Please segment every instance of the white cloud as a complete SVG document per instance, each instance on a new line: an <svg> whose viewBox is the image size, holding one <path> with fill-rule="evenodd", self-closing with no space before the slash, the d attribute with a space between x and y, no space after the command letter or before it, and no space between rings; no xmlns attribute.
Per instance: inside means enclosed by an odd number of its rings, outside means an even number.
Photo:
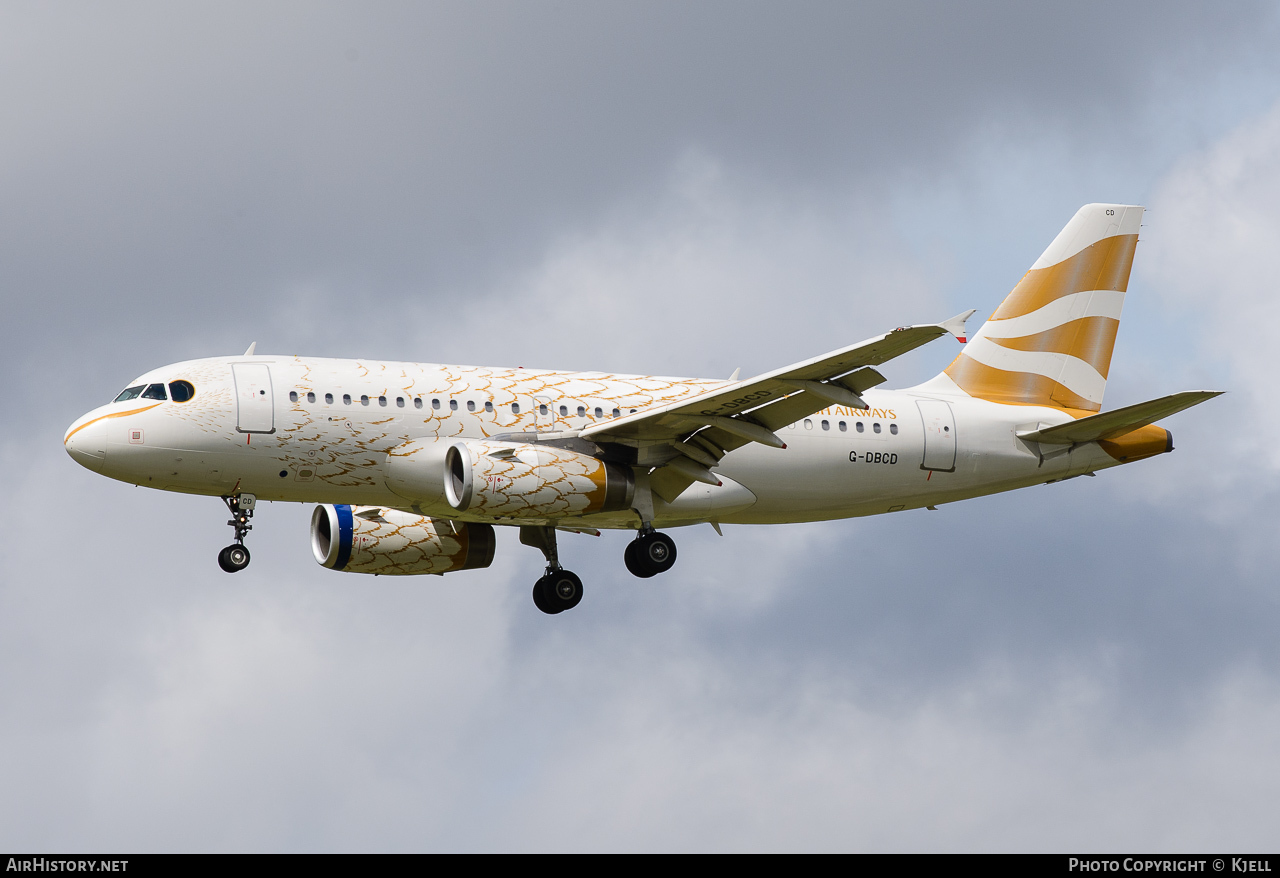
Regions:
<svg viewBox="0 0 1280 878"><path fill-rule="evenodd" d="M634 200L588 231L560 237L537 262L491 289L458 292L442 316L439 302L418 308L414 324L432 328L422 340L447 361L468 362L468 357L519 358L512 365L724 377L741 365L745 376L886 331L896 325L941 318L936 280L918 270L903 244L872 204L855 202L817 202L760 186L732 175L708 155L690 154L676 164L664 192Z"/></svg>
<svg viewBox="0 0 1280 878"><path fill-rule="evenodd" d="M844 682L807 677L780 688L766 663L757 679L739 676L701 657L679 656L653 667L648 682L632 684L575 733L573 752L551 760L517 810L528 820L511 847L591 849L912 851L1073 849L1190 851L1248 845L1270 832L1265 803L1280 782L1275 746L1265 730L1280 716L1280 691L1246 671L1220 681L1189 726L1170 736L1133 734L1117 723L1109 689L1100 679L989 668L933 699L892 708L867 704ZM1219 821L1209 815L1238 814L1239 820ZM766 692L753 692L763 678Z"/></svg>
<svg viewBox="0 0 1280 878"><path fill-rule="evenodd" d="M1232 449L1231 456L1253 468L1261 464L1272 471L1280 469L1280 448L1272 439L1280 430L1280 410L1275 405L1276 341L1280 326L1280 161L1280 108L1279 104L1268 113L1250 121L1201 152L1187 157L1161 182L1153 198L1148 237L1144 235L1147 265L1142 271L1160 287L1188 325L1200 360L1228 364L1232 391L1246 398L1234 406L1233 417L1216 421L1215 441Z"/></svg>

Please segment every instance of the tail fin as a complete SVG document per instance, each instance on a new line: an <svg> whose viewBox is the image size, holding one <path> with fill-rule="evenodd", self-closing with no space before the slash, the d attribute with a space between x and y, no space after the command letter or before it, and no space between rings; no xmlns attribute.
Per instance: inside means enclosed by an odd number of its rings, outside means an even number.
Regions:
<svg viewBox="0 0 1280 878"><path fill-rule="evenodd" d="M1130 205L1090 204L1081 208L943 374L970 396L1005 403L1048 406L1094 412L1100 410L1144 208Z"/></svg>

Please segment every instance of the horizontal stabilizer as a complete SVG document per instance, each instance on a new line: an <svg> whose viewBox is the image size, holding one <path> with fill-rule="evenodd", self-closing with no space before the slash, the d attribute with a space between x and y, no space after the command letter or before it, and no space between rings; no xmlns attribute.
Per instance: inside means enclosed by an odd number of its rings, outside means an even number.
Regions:
<svg viewBox="0 0 1280 878"><path fill-rule="evenodd" d="M1188 391L1121 408L1110 412L1091 415L1068 423L1037 430L1018 432L1018 438L1028 441L1050 444L1078 444L1092 441L1112 439L1191 407L1221 394L1221 391Z"/></svg>

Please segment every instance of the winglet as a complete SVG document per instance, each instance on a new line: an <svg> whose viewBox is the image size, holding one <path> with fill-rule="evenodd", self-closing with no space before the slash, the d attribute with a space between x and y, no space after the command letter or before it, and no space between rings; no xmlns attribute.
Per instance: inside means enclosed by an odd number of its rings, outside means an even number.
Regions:
<svg viewBox="0 0 1280 878"><path fill-rule="evenodd" d="M966 321L976 313L976 309L972 309L942 322L938 325L956 337L962 344L967 343L967 335L965 327Z"/></svg>
<svg viewBox="0 0 1280 878"><path fill-rule="evenodd" d="M251 343L247 350L245 352L243 356L253 356L255 351L256 345L256 341Z"/></svg>

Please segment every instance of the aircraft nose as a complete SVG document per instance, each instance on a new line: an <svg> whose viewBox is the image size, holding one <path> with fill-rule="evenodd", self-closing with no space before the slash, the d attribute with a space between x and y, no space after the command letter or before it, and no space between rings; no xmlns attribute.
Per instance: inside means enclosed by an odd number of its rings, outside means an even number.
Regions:
<svg viewBox="0 0 1280 878"><path fill-rule="evenodd" d="M64 438L64 445L69 455L78 463L95 472L101 472L105 463L107 439L107 428L102 419L96 419L85 423L73 424Z"/></svg>

